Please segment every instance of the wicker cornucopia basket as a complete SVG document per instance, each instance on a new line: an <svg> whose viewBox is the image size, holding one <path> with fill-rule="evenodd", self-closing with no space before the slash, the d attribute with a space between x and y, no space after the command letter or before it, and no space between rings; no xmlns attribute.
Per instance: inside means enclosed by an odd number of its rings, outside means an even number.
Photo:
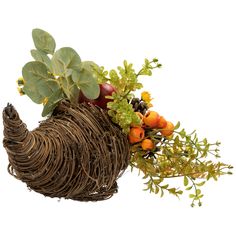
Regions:
<svg viewBox="0 0 236 236"><path fill-rule="evenodd" d="M123 65L109 71L92 61L82 61L79 55L73 48L65 47L56 50L56 43L54 39L48 32L38 28L31 30L35 48L30 51L34 60L26 63L22 69L22 76L17 81L19 94L28 96L34 103L43 105L42 117L49 117L40 123L39 127L30 132L20 118L14 107L10 104L3 110L4 134L3 143L9 158L8 170L11 175L26 183L29 188L46 196L70 199L82 201L95 201L109 199L118 190L117 181L128 166L142 174L145 181L145 191L163 196L165 191L178 197L184 192L178 187L169 186L166 182L171 178L182 178L185 190L192 191L189 195L192 201L191 206L201 205L202 194L200 188L207 181L212 178L216 181L221 175L232 174L232 166L219 161L214 162L211 157L219 159L219 141L211 143L205 138L199 139L195 130L190 133L180 126L180 121L175 125L152 108L152 95L147 91L142 91L141 96L137 98L135 91L144 87L139 80L140 76L151 76L154 69L162 67L157 58L145 59L141 69L137 71L133 68L133 64L124 60Z"/></svg>
<svg viewBox="0 0 236 236"><path fill-rule="evenodd" d="M117 185L116 181L122 174L128 165L130 156L129 145L126 135L122 133L120 128L111 122L105 110L92 105L84 104L73 105L67 101L62 101L56 109L51 117L40 123L39 127L32 131L28 131L26 126L21 120L16 110L12 105L8 105L3 111L4 131L4 146L7 151L9 159L9 173L18 179L26 183L29 188L46 196L78 200L81 201L95 201L107 199L117 192Z"/></svg>

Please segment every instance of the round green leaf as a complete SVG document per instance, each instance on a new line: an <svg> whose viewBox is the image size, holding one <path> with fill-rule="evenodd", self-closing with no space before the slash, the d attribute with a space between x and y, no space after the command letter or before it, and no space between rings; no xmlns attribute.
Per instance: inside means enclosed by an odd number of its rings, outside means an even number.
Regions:
<svg viewBox="0 0 236 236"><path fill-rule="evenodd" d="M80 57L75 50L69 47L65 47L60 49L55 52L52 58L52 67L54 74L59 75L64 75L66 74L68 69L79 69L79 64L80 66L81 61Z"/></svg>
<svg viewBox="0 0 236 236"><path fill-rule="evenodd" d="M32 33L32 37L36 48L41 51L45 52L47 54L53 54L55 50L56 44L54 38L47 32L43 30L39 29L35 28L37 29L33 29Z"/></svg>
<svg viewBox="0 0 236 236"><path fill-rule="evenodd" d="M24 84L23 90L25 94L29 96L34 102L39 104L43 102L43 101L46 97L50 97L53 93L55 91L60 88L59 84L56 80L52 79L48 72L46 65L41 62L35 61L34 62L30 62L25 65L22 70L22 74L25 81L25 86Z"/></svg>
<svg viewBox="0 0 236 236"><path fill-rule="evenodd" d="M51 61L49 57L48 58L47 54L41 51L33 49L32 51L31 49L31 54L33 58L37 61L39 61L43 63L47 66L50 71L52 71L51 65Z"/></svg>
<svg viewBox="0 0 236 236"><path fill-rule="evenodd" d="M80 63L80 70L84 70L83 69L88 71L93 74L94 77L96 77L96 75L95 70L99 70L99 67L95 62L91 61L84 61Z"/></svg>
<svg viewBox="0 0 236 236"><path fill-rule="evenodd" d="M72 76L73 81L76 83L83 93L88 99L94 99L98 98L100 91L100 89L96 79L95 78L92 73L87 70L83 70L79 72L77 71L73 71Z"/></svg>

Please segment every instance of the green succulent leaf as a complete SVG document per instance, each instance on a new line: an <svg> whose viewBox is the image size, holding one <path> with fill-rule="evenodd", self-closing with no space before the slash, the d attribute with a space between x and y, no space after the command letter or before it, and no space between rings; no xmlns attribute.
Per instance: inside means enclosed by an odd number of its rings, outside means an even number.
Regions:
<svg viewBox="0 0 236 236"><path fill-rule="evenodd" d="M54 74L62 76L66 74L68 69L79 69L80 67L81 59L77 52L73 49L69 47L63 47L55 52L52 58L52 66L53 72Z"/></svg>
<svg viewBox="0 0 236 236"><path fill-rule="evenodd" d="M31 54L33 58L37 61L44 63L52 73L52 67L50 58L47 55L47 54L41 51L33 49L32 51L31 49Z"/></svg>
<svg viewBox="0 0 236 236"><path fill-rule="evenodd" d="M111 116L113 122L117 124L121 127L123 132L127 134L129 132L131 123L136 124L140 124L140 119L135 113L131 104L128 103L127 99L122 98L122 97L117 94L115 94L112 96L114 100L112 102L108 102L107 106L110 110L108 112L109 116Z"/></svg>
<svg viewBox="0 0 236 236"><path fill-rule="evenodd" d="M37 49L47 54L53 54L55 50L56 44L54 38L47 32L43 30L39 29L35 28L37 29L33 29L32 34L33 39L36 49Z"/></svg>
<svg viewBox="0 0 236 236"><path fill-rule="evenodd" d="M59 83L54 79L53 80L51 76L48 72L46 65L41 62L35 61L34 62L30 62L25 65L22 70L22 74L25 82L23 89L24 93L30 97L33 102L40 104L45 100L43 99L50 97L54 91L58 90L60 87Z"/></svg>

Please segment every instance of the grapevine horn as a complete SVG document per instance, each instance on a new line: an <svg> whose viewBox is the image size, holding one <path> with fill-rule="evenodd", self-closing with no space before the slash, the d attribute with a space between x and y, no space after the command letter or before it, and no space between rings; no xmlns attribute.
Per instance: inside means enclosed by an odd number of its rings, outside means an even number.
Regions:
<svg viewBox="0 0 236 236"><path fill-rule="evenodd" d="M95 201L108 199L116 193L118 188L116 180L123 174L129 163L130 153L130 147L126 135L124 135L119 127L112 123L108 116L106 111L95 106L86 104L80 104L74 105L66 101L62 101L54 111L51 117L40 123L38 128L30 132L20 118L15 108L9 103L3 112L4 134L3 144L7 152L9 160L8 170L11 175L26 183L29 188L46 196L63 198L84 201Z"/></svg>

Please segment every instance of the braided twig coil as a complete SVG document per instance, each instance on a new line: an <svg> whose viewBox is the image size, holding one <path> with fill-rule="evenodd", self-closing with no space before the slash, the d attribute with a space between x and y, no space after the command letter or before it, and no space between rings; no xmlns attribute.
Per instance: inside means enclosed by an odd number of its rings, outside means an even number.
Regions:
<svg viewBox="0 0 236 236"><path fill-rule="evenodd" d="M100 108L90 105L83 104L73 105L66 101L62 101L56 109L51 117L40 123L39 127L29 133L26 126L21 120L17 112L12 105L8 105L3 111L4 133L4 138L3 143L9 158L9 164L8 169L9 173L18 179L26 183L29 188L46 196L64 198L85 201L94 201L107 199L117 192L118 187L116 181L122 174L127 167L129 163L130 152L127 138L116 125L111 122L106 112Z"/></svg>

